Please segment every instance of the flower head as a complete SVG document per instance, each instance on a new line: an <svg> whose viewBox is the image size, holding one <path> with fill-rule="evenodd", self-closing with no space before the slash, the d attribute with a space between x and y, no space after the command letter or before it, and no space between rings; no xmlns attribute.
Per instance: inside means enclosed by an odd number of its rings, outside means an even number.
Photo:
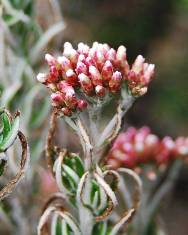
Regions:
<svg viewBox="0 0 188 235"><path fill-rule="evenodd" d="M130 168L134 168L141 164L153 162L157 164L165 164L177 158L184 158L182 159L188 158L188 138L183 137L179 137L175 140L167 136L160 140L159 137L151 133L151 130L147 127L143 127L138 130L132 127L125 132L119 134L112 147L109 153L108 158L108 164L109 164L116 168L122 166Z"/></svg>
<svg viewBox="0 0 188 235"><path fill-rule="evenodd" d="M67 42L64 45L64 50L61 56L56 58L49 54L45 54L45 59L49 66L49 74L39 73L37 77L38 81L42 83L52 90L51 100L52 98L52 104L60 110L66 115L70 115L74 112L79 110L80 111L87 107L87 96L97 97L101 99L107 94L117 94L121 89L123 83L126 83L129 89L133 95L142 95L147 91L147 87L154 73L154 65L144 63L144 59L141 55L137 57L131 68L127 61L126 49L124 46L120 46L117 51L105 44L94 42L91 48L87 45L83 43L79 43L77 49L73 49L71 43ZM84 105L80 105L84 103Z"/></svg>

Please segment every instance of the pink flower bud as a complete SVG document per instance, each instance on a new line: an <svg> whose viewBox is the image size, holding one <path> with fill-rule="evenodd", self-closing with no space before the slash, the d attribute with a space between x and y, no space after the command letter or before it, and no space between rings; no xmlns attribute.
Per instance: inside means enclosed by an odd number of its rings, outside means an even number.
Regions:
<svg viewBox="0 0 188 235"><path fill-rule="evenodd" d="M49 54L45 54L45 59L47 62L49 66L54 65L55 65L57 61L56 60L53 56Z"/></svg>
<svg viewBox="0 0 188 235"><path fill-rule="evenodd" d="M51 96L52 101L56 103L56 104L60 104L59 105L63 103L63 95L59 92L55 92L57 93L52 93Z"/></svg>
<svg viewBox="0 0 188 235"><path fill-rule="evenodd" d="M78 78L83 91L87 93L86 94L90 95L93 90L93 86L91 81L89 77L86 75L82 73L80 74L79 74Z"/></svg>
<svg viewBox="0 0 188 235"><path fill-rule="evenodd" d="M113 74L113 67L112 63L108 60L107 60L104 65L102 69L102 70L101 74L103 79L105 80L103 81L110 81L111 78Z"/></svg>
<svg viewBox="0 0 188 235"><path fill-rule="evenodd" d="M137 74L143 70L144 62L145 60L142 55L138 55L132 67L132 70Z"/></svg>
<svg viewBox="0 0 188 235"><path fill-rule="evenodd" d="M96 48L92 47L89 51L88 56L92 58L94 61L96 59L96 55L97 51Z"/></svg>
<svg viewBox="0 0 188 235"><path fill-rule="evenodd" d="M95 65L95 63L93 59L89 56L87 58L86 56L85 63L88 67L92 65Z"/></svg>
<svg viewBox="0 0 188 235"><path fill-rule="evenodd" d="M113 63L116 59L116 52L112 47L106 54L106 59L112 62Z"/></svg>
<svg viewBox="0 0 188 235"><path fill-rule="evenodd" d="M81 43L78 44L78 52L84 54L86 54L87 55L89 51L89 46L88 45L81 42Z"/></svg>
<svg viewBox="0 0 188 235"><path fill-rule="evenodd" d="M162 143L165 147L165 148L169 150L173 150L173 149L175 146L175 144L171 137L166 136L166 137L163 138Z"/></svg>
<svg viewBox="0 0 188 235"><path fill-rule="evenodd" d="M93 42L92 48L97 49L98 49L99 43L95 41L96 42Z"/></svg>
<svg viewBox="0 0 188 235"><path fill-rule="evenodd" d="M46 83L47 82L47 78L48 76L44 73L39 73L37 76L37 80L42 83Z"/></svg>
<svg viewBox="0 0 188 235"><path fill-rule="evenodd" d="M65 81L60 81L58 85L58 87L63 94L68 94L72 96L75 95L75 92L73 87Z"/></svg>
<svg viewBox="0 0 188 235"><path fill-rule="evenodd" d="M144 74L145 84L148 84L153 76L154 74L155 65L153 64L149 64L147 67L147 69L145 69Z"/></svg>
<svg viewBox="0 0 188 235"><path fill-rule="evenodd" d="M76 73L71 69L70 69L66 71L66 81L72 86L74 86L78 84L78 79Z"/></svg>
<svg viewBox="0 0 188 235"><path fill-rule="evenodd" d="M64 49L65 51L68 47L68 49L73 49L73 47L71 43L69 42L65 42L64 45Z"/></svg>
<svg viewBox="0 0 188 235"><path fill-rule="evenodd" d="M72 112L70 108L66 107L65 107L61 109L64 115L67 116L71 116L72 114Z"/></svg>
<svg viewBox="0 0 188 235"><path fill-rule="evenodd" d="M87 106L87 102L84 100L79 100L78 103L78 108L80 111L84 110Z"/></svg>
<svg viewBox="0 0 188 235"><path fill-rule="evenodd" d="M97 64L101 69L102 67L105 62L105 58L102 52L101 51L97 51L96 56L96 60Z"/></svg>
<svg viewBox="0 0 188 235"><path fill-rule="evenodd" d="M94 66L89 66L89 71L91 78L92 82L95 86L100 85L102 85L102 78L100 73L96 67Z"/></svg>
<svg viewBox="0 0 188 235"><path fill-rule="evenodd" d="M50 68L50 76L52 81L53 79L53 82L59 81L58 80L59 75L59 71L53 64Z"/></svg>
<svg viewBox="0 0 188 235"><path fill-rule="evenodd" d="M78 56L78 60L77 63L80 62L85 63L86 58L85 55L81 54Z"/></svg>
<svg viewBox="0 0 188 235"><path fill-rule="evenodd" d="M113 93L117 93L119 91L121 84L122 76L120 72L119 71L115 71L117 72L114 72L110 81L109 82L109 87L111 92Z"/></svg>
<svg viewBox="0 0 188 235"><path fill-rule="evenodd" d="M57 61L61 66L64 71L67 71L68 69L72 69L72 66L70 60L64 56L61 56L57 58Z"/></svg>
<svg viewBox="0 0 188 235"><path fill-rule="evenodd" d="M124 46L120 46L117 51L116 58L116 60L120 62L121 64L121 62L126 60L126 48Z"/></svg>
<svg viewBox="0 0 188 235"><path fill-rule="evenodd" d="M105 88L103 86L99 85L98 84L95 88L95 90L96 94L100 97L104 97L105 95Z"/></svg>
<svg viewBox="0 0 188 235"><path fill-rule="evenodd" d="M82 62L78 62L77 65L76 70L77 74L81 74L82 73L87 74L87 66Z"/></svg>
<svg viewBox="0 0 188 235"><path fill-rule="evenodd" d="M78 57L78 52L74 49L73 48L71 43L67 42L64 43L64 48L63 55L68 58L70 59L71 63L75 65L77 61Z"/></svg>

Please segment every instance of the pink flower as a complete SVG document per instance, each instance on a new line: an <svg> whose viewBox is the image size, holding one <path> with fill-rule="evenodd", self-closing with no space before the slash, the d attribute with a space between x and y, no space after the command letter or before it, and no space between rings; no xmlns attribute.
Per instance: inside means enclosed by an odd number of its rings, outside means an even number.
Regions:
<svg viewBox="0 0 188 235"><path fill-rule="evenodd" d="M166 164L171 161L177 158L186 159L188 158L188 138L182 137L178 137L175 141L170 137L167 136L160 140L156 135L152 134L150 129L147 127L143 127L137 130L132 127L125 132L119 134L112 147L108 155L108 164L109 164L116 168L122 166L130 168L134 168L144 163L155 163L159 165L162 164Z"/></svg>
<svg viewBox="0 0 188 235"><path fill-rule="evenodd" d="M120 46L117 51L105 44L101 44L97 42L94 42L91 48L87 45L83 43L79 43L77 49L74 49L70 42L66 42L64 45L64 50L61 56L56 58L49 54L44 55L49 67L49 74L38 73L37 80L47 86L54 94L52 97L53 105L64 113L68 113L69 115L77 111L82 111L88 105L85 105L81 108L77 105L81 96L85 101L86 104L87 100L87 96L97 97L103 100L108 93L117 94L121 89L123 83L127 84L128 88L133 95L142 95L147 91L147 87L154 73L154 65L150 65L144 62L145 59L141 56L137 57L131 69L127 61L126 49L124 46ZM62 89L62 82L66 84L65 88ZM74 95L72 92L74 89ZM58 94L62 92L62 95Z"/></svg>

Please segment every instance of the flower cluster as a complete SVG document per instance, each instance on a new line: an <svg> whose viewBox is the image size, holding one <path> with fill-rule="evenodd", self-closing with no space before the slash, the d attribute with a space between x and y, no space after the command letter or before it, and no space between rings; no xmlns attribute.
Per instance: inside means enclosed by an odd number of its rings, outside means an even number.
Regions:
<svg viewBox="0 0 188 235"><path fill-rule="evenodd" d="M159 164L165 164L177 158L184 158L184 159L188 157L188 138L183 137L179 137L175 140L167 136L162 139L151 133L151 130L147 127L143 127L137 130L131 126L126 132L120 133L113 145L109 153L108 158L108 164L116 168L122 166L130 168L136 167L140 164L149 162L153 162Z"/></svg>
<svg viewBox="0 0 188 235"><path fill-rule="evenodd" d="M64 45L63 55L56 58L49 54L44 55L49 67L49 74L39 73L37 77L38 81L42 83L52 90L51 100L52 98L52 104L62 110L65 115L70 115L77 110L81 111L87 107L87 103L86 96L96 96L100 98L104 97L108 92L114 94L118 93L120 91L122 83L125 82L133 95L142 95L147 92L147 87L154 73L154 65L143 62L146 60L140 55L139 55L131 67L127 62L126 49L124 46L120 46L117 51L105 44L94 42L91 48L87 45L83 43L79 43L77 49L74 49L70 43L66 42ZM79 99L80 90L82 94Z"/></svg>

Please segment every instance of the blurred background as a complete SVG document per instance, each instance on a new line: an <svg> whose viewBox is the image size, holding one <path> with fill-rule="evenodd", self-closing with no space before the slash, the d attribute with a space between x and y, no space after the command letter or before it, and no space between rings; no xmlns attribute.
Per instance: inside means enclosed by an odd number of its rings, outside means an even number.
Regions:
<svg viewBox="0 0 188 235"><path fill-rule="evenodd" d="M42 186L42 193L46 194L45 191L50 185L39 186L41 177L46 177L45 166L42 154L46 132L44 127L48 125L47 115L50 108L49 101L45 96L45 92L41 86L36 83L36 74L40 71L45 70L43 57L46 51L59 54L65 41L70 41L75 45L81 41L90 45L93 41L106 42L116 49L121 43L127 47L128 61L133 62L137 55L141 54L150 62L156 64L156 75L147 94L143 97L138 99L127 115L125 128L129 125L140 127L144 125L150 126L154 133L160 136L169 135L173 137L188 135L188 15L188 0L80 0L1 0L0 41L0 72L1 106L5 106L14 111L18 108L22 111L22 126L29 140L31 148L31 168L25 184L20 186L27 190L27 194L6 204L6 202L1 206L4 221L0 222L2 234L12 234L11 229L5 229L8 222L6 212L16 208L23 204L28 211L28 215L25 222L31 225L32 229L26 230L19 219L13 218L14 223L20 224L20 231L13 234L36 234L33 229L37 223L38 209L36 205L45 203L42 196L33 196L35 190L40 192ZM187 218L188 214L188 167L184 166L173 189L162 204L161 211L169 235L188 235L188 230ZM20 187L12 196L14 197L21 192ZM18 210L17 212L23 217L25 212ZM33 205L32 209L28 209L28 204ZM30 218L36 215L35 219ZM29 219L33 222L28 223Z"/></svg>

